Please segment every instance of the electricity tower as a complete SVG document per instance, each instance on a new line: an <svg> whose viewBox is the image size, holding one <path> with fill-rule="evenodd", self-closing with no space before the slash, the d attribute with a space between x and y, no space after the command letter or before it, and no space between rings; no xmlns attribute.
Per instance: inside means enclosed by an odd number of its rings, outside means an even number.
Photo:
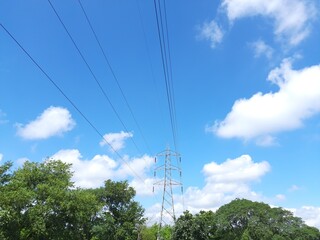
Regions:
<svg viewBox="0 0 320 240"><path fill-rule="evenodd" d="M163 226L168 225L169 221L174 223L176 221L174 205L174 191L173 187L180 186L181 194L183 194L183 187L181 179L182 177L182 171L180 166L181 164L181 158L180 154L169 149L169 146L166 150L156 155L155 161L157 164L157 159L164 161L159 161L161 165L154 169L154 176L156 180L153 187L153 192L155 186L160 186L163 188L162 197L162 201L160 219L157 240L161 240L160 232ZM178 178L180 180L174 180Z"/></svg>

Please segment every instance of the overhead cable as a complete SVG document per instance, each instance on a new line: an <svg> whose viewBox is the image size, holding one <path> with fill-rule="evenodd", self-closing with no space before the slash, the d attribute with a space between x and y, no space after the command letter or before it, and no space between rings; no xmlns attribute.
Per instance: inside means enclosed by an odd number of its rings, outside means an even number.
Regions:
<svg viewBox="0 0 320 240"><path fill-rule="evenodd" d="M150 148L143 133L139 124L129 103L127 99L119 82L114 70L113 69L103 47L102 46L98 37L95 31L87 14L85 10L81 1L82 0L78 0L78 2L80 6L88 24L89 25L92 32L102 54L107 65L118 87L128 109L140 133L146 146L150 153Z"/></svg>
<svg viewBox="0 0 320 240"><path fill-rule="evenodd" d="M115 107L112 103L106 92L103 88L100 82L94 73L92 69L85 58L78 46L74 40L72 36L53 5L50 0L48 0L49 3L56 16L66 32L73 44L80 56L83 61L91 74L103 95L111 107L116 116L127 133L128 132L129 132L126 126L120 116ZM134 139L132 138L130 138L134 145L137 150L141 153L141 152Z"/></svg>
<svg viewBox="0 0 320 240"><path fill-rule="evenodd" d="M19 47L29 58L54 86L66 99L74 108L83 118L99 136L108 144L111 149L119 158L123 163L127 165L130 170L140 181L144 183L144 180L134 171L130 165L120 154L112 145L103 135L97 128L89 119L79 108L66 94L62 89L48 74L40 65L29 53L8 30L4 27L2 23L0 23L0 25L2 28Z"/></svg>
<svg viewBox="0 0 320 240"><path fill-rule="evenodd" d="M171 128L175 149L177 151L177 127L176 114L174 96L173 86L172 79L172 74L171 57L169 43L168 29L166 15L166 7L165 2L162 8L160 1L154 0L154 6L156 18L158 35L160 46L162 65L164 76L166 91L168 105ZM164 14L161 12L164 7ZM162 23L165 22L165 24Z"/></svg>

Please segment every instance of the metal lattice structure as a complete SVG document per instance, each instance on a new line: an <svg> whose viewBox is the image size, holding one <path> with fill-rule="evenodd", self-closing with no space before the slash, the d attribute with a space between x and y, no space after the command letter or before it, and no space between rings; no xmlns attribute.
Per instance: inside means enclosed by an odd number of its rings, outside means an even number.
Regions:
<svg viewBox="0 0 320 240"><path fill-rule="evenodd" d="M162 227L169 224L169 221L174 223L176 219L175 213L174 202L174 192L180 185L181 193L183 195L183 187L181 179L182 177L182 171L180 166L181 164L181 158L180 154L171 150L168 147L166 150L158 154L155 159L155 162L162 164L154 169L154 174L155 180L158 176L162 177L154 182L153 192L155 186L160 186L163 188L162 197L162 202L157 240L160 240L161 238L160 234ZM164 161L159 161L162 159Z"/></svg>

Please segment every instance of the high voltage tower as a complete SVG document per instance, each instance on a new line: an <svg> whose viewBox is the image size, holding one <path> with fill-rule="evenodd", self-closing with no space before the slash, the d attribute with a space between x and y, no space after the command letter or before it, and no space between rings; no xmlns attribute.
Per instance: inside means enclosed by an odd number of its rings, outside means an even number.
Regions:
<svg viewBox="0 0 320 240"><path fill-rule="evenodd" d="M153 187L153 192L155 186L160 186L163 188L162 197L162 202L158 233L157 240L162 240L160 235L162 227L169 224L169 222L175 222L176 220L174 204L174 188L179 187L183 195L183 187L181 179L182 179L182 171L180 166L181 164L181 158L180 154L169 149L169 146L166 150L158 154L155 159L155 162L159 162L163 164L155 168L154 172L154 176L156 180ZM157 177L160 176L160 179Z"/></svg>

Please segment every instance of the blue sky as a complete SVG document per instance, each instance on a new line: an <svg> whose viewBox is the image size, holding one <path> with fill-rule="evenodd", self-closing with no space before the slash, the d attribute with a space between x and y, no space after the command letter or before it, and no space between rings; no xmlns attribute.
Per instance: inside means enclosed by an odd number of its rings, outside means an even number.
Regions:
<svg viewBox="0 0 320 240"><path fill-rule="evenodd" d="M261 201L290 209L309 224L320 227L320 200L318 189L320 161L320 31L319 2L315 0L278 0L270 1L224 0L220 1L206 0L202 1L168 1L166 5L172 65L178 136L178 150L182 156L183 181L185 192L183 209L181 197L176 196L176 208L179 213L185 208L195 212L201 209L215 209L237 197ZM74 180L77 186L96 187L102 184L104 179L127 180L137 189L137 199L143 203L151 220L157 219L160 195L152 196L153 171L155 167L153 157L173 143L153 1L146 2L138 1L81 1L84 7L140 128L136 124L106 63L81 9L78 1L51 1L53 5L120 117L122 124L112 109L47 1L0 1L0 22L20 43L115 149L111 149L9 36L4 29L0 29L0 162L11 160L18 168L25 160L41 162L48 157L62 160L73 164Z"/></svg>

